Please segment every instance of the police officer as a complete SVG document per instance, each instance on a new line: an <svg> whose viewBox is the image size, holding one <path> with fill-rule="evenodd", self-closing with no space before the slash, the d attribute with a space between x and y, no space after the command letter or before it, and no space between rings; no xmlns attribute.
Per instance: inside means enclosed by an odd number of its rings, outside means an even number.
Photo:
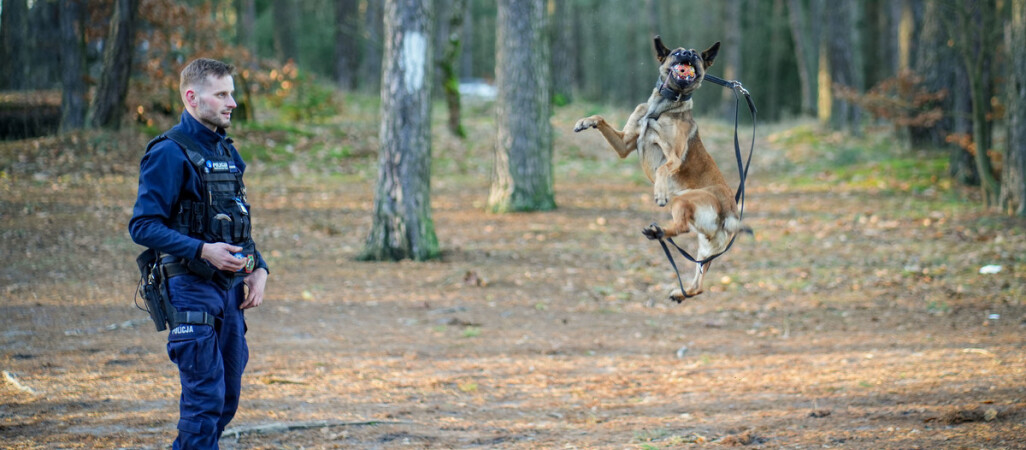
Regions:
<svg viewBox="0 0 1026 450"><path fill-rule="evenodd" d="M169 357L178 367L181 381L180 416L173 448L217 448L220 435L238 408L242 374L248 359L244 310L261 305L263 300L268 270L250 235L249 206L242 178L246 166L224 131L231 126L231 113L237 105L234 99L233 66L212 59L197 59L188 64L180 73L180 93L185 106L180 123L151 142L141 162L138 194L129 230L134 242L158 252L166 280L167 296L176 313L170 323L167 347Z"/></svg>

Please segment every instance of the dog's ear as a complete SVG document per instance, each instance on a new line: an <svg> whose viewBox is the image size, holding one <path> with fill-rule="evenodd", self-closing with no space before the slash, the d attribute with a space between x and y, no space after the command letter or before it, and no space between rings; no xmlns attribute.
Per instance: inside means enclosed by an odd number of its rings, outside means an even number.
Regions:
<svg viewBox="0 0 1026 450"><path fill-rule="evenodd" d="M667 56L670 54L670 49L665 46L662 41L660 36L656 35L654 38L654 46L658 63L662 64Z"/></svg>
<svg viewBox="0 0 1026 450"><path fill-rule="evenodd" d="M720 42L716 42L716 43L706 50L702 52L702 58L705 69L708 69L713 63L717 55L720 46Z"/></svg>

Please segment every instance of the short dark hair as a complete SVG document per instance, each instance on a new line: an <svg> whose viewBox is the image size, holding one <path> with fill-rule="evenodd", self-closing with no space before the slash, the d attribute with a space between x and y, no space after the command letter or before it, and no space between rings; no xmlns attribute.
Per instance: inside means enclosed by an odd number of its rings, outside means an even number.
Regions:
<svg viewBox="0 0 1026 450"><path fill-rule="evenodd" d="M207 58L198 58L189 63L180 73L180 90L184 96L186 88L197 84L205 82L208 76L213 75L218 78L233 75L236 66L216 60Z"/></svg>

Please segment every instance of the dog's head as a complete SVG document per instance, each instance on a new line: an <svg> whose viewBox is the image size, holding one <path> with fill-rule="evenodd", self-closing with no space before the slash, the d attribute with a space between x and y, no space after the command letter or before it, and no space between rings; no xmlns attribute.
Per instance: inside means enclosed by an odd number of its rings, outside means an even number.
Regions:
<svg viewBox="0 0 1026 450"><path fill-rule="evenodd" d="M659 90L665 95L672 92L674 97L680 99L689 98L692 93L699 88L707 70L713 63L721 43L717 42L701 53L693 49L687 49L680 47L671 50L663 44L660 36L655 36L654 43L657 59L660 65L659 70Z"/></svg>

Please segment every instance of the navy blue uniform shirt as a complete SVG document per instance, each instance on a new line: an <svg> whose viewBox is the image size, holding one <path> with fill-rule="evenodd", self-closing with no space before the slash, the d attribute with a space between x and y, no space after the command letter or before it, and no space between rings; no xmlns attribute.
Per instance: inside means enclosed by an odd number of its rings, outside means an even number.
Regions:
<svg viewBox="0 0 1026 450"><path fill-rule="evenodd" d="M140 173L137 199L128 228L133 241L140 245L157 250L162 253L188 259L200 259L203 241L178 232L169 227L173 215L177 212L180 201L203 201L201 182L199 175L181 147L171 139L165 139L153 146L143 157L140 164ZM227 149L239 170L245 173L245 164L223 129L211 130L184 111L176 128L191 136L202 148L203 156L217 155ZM260 253L256 251L256 268L268 269Z"/></svg>

